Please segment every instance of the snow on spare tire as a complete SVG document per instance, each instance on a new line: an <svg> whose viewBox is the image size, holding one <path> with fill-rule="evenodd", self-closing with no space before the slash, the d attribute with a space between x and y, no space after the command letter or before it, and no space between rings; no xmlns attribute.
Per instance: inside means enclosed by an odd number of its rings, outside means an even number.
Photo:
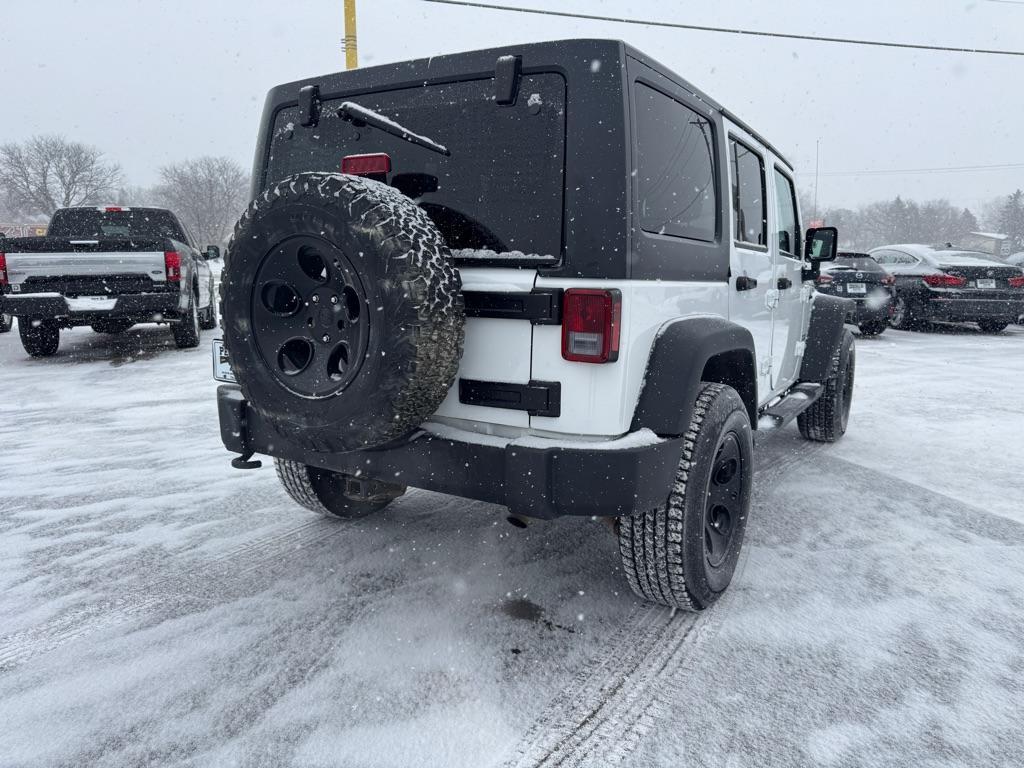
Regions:
<svg viewBox="0 0 1024 768"><path fill-rule="evenodd" d="M339 174L303 173L276 182L250 205L237 224L227 251L221 285L222 336L246 400L285 438L317 451L346 451L383 444L409 433L437 409L455 378L462 352L464 315L460 280L447 245L429 217L408 197L380 182Z"/></svg>

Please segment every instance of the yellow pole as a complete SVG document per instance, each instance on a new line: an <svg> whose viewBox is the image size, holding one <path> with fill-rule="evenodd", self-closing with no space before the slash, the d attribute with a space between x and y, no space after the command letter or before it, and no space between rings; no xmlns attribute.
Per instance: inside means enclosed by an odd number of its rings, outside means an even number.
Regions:
<svg viewBox="0 0 1024 768"><path fill-rule="evenodd" d="M355 0L344 0L345 45L346 69L355 69L358 65L357 48L356 17Z"/></svg>

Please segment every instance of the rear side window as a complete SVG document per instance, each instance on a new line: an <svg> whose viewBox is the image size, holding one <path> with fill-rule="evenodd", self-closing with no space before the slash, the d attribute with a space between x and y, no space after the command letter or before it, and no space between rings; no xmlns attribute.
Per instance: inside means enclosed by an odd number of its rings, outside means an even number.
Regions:
<svg viewBox="0 0 1024 768"><path fill-rule="evenodd" d="M647 232L712 242L716 239L717 221L717 198L714 180L713 137L711 122L677 101L650 87L638 83L635 90L637 113L638 182L640 225Z"/></svg>
<svg viewBox="0 0 1024 768"><path fill-rule="evenodd" d="M186 243L186 237L171 214L164 210L139 208L116 211L106 211L89 208L62 209L55 213L48 230L48 235L54 237L90 239L101 238L127 239L138 238L148 238L171 239Z"/></svg>
<svg viewBox="0 0 1024 768"><path fill-rule="evenodd" d="M800 226L797 217L795 194L791 180L775 168L774 175L776 191L777 210L776 225L776 237L780 251L796 258L801 258Z"/></svg>
<svg viewBox="0 0 1024 768"><path fill-rule="evenodd" d="M743 144L735 140L730 140L730 152L734 222L734 237L735 241L761 246L767 245L766 232L765 177L763 160L758 154Z"/></svg>

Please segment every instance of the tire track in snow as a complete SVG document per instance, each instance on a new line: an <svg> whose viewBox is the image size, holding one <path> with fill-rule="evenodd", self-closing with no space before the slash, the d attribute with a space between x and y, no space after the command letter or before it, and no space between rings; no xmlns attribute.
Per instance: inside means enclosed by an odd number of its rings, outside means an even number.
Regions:
<svg viewBox="0 0 1024 768"><path fill-rule="evenodd" d="M152 613L180 615L215 605L217 596L230 596L239 592L253 593L270 581L276 567L287 563L295 551L316 547L349 527L342 522L312 517L295 525L276 530L218 553L209 559L189 558L176 570L171 570L178 562L171 558L163 575L131 586L129 595L68 612L37 625L0 637L0 672L90 634Z"/></svg>
<svg viewBox="0 0 1024 768"><path fill-rule="evenodd" d="M617 765L629 756L652 725L671 711L673 683L683 672L696 651L714 635L726 615L723 606L729 599L728 592L715 609L701 614L679 612L652 605L640 604L628 615L603 652L547 705L505 765L509 768L554 768L564 766ZM825 448L824 444L807 442L800 450L770 456L755 470L758 483L767 483ZM736 572L741 573L747 557L742 553Z"/></svg>

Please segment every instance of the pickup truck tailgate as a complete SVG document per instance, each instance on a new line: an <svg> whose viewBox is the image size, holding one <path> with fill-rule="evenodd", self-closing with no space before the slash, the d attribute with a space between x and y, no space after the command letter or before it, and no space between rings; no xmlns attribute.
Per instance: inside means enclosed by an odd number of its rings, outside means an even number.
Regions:
<svg viewBox="0 0 1024 768"><path fill-rule="evenodd" d="M166 281L164 252L116 252L90 251L86 252L32 252L28 253L8 252L6 256L11 293L55 292L68 294L142 291L155 283L163 285Z"/></svg>

